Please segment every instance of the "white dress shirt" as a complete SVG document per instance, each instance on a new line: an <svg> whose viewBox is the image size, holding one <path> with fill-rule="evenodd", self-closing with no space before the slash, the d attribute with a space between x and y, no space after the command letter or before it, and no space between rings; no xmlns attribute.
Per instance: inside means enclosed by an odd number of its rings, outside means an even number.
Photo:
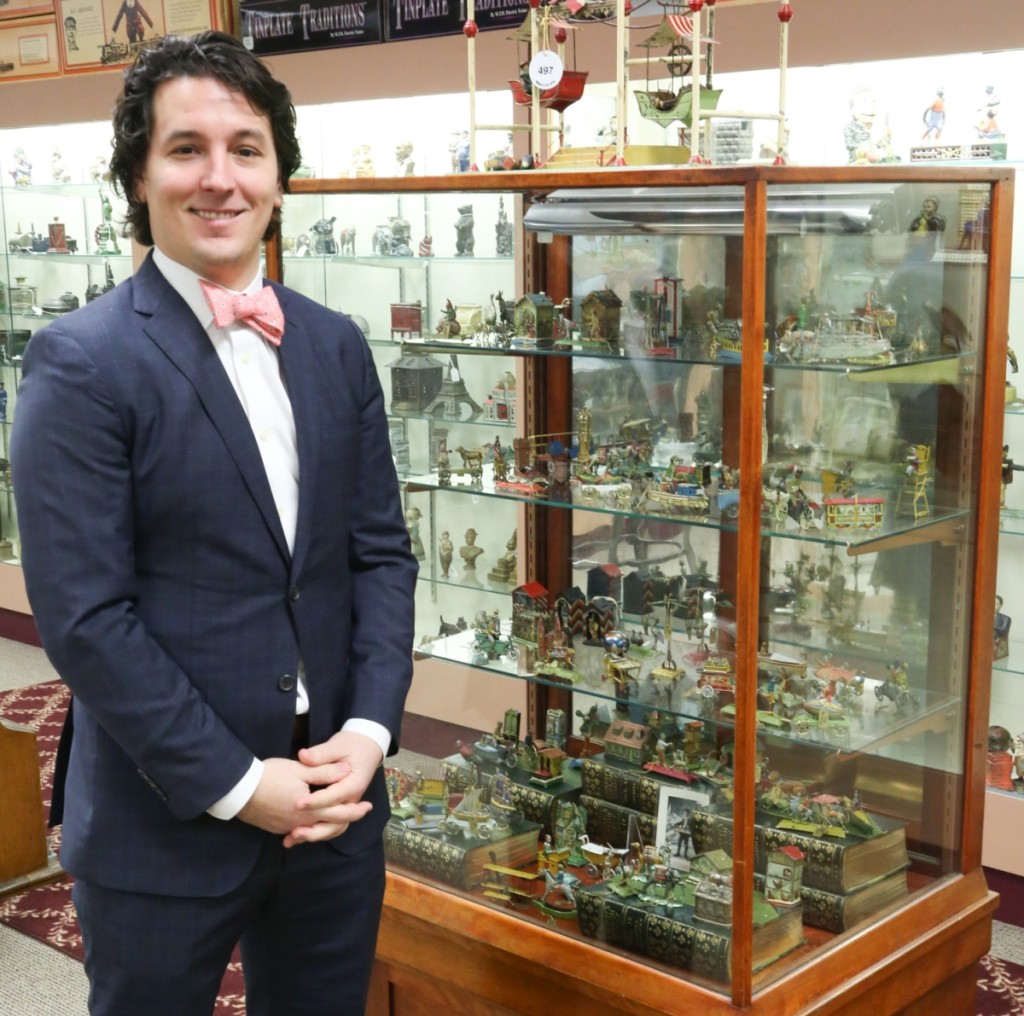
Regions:
<svg viewBox="0 0 1024 1016"><path fill-rule="evenodd" d="M293 550L297 521L299 490L299 463L294 419L276 348L245 323L237 321L225 328L216 327L211 310L199 285L199 275L174 261L155 248L153 256L156 267L192 310L208 335L253 429L289 550ZM263 772L263 762L255 757L248 772L232 790L207 810L212 816L226 820L234 818L253 795ZM383 725L367 719L353 718L346 721L342 729L363 734L376 742L385 756L391 744L391 734ZM308 713L309 702L302 663L298 660L296 714ZM250 295L262 289L263 277L258 273L242 293Z"/></svg>

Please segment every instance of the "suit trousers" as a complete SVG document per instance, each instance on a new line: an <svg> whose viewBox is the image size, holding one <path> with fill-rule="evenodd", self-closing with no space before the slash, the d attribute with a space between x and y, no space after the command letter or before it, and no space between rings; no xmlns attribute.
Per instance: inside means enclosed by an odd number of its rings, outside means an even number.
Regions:
<svg viewBox="0 0 1024 1016"><path fill-rule="evenodd" d="M128 893L76 880L72 892L83 937L91 1016L202 1016L213 1012L221 980L236 944L240 943L248 1016L360 1016L364 1013L383 898L385 874L381 841L361 852L345 856L325 843L301 844L286 850L279 837L268 835L256 866L240 887L221 897L189 898Z"/></svg>

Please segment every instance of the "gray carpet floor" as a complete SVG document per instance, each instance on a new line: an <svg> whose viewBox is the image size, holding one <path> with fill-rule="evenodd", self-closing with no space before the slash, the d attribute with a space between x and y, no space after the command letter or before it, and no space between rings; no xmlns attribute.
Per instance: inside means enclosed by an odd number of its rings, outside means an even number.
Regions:
<svg viewBox="0 0 1024 1016"><path fill-rule="evenodd" d="M88 987L81 964L50 947L0 925L0 1016L86 1016ZM55 673L41 650L15 642L0 639L0 693L34 683L56 679ZM992 955L1024 966L1024 928L996 921L993 928Z"/></svg>

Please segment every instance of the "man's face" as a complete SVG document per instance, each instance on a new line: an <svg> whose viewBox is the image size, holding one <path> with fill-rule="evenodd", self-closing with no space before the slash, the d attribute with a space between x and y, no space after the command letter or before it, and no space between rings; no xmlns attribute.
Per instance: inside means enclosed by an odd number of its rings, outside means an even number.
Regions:
<svg viewBox="0 0 1024 1016"><path fill-rule="evenodd" d="M172 259L211 281L234 290L244 288L258 272L261 239L273 212L282 203L282 190L269 118L254 111L244 96L211 77L180 77L161 84L154 93L152 130L148 155L134 188L137 199L148 204L151 229L155 244Z"/></svg>
<svg viewBox="0 0 1024 1016"><path fill-rule="evenodd" d="M923 213L929 218L934 216L937 211L937 205L935 201L930 199L928 199L923 202Z"/></svg>

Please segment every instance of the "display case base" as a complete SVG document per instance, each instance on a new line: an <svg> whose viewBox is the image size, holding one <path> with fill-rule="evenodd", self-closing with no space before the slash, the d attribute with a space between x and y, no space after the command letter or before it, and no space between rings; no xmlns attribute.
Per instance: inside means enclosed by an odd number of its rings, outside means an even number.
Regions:
<svg viewBox="0 0 1024 1016"><path fill-rule="evenodd" d="M590 1016L661 1016L699 1010L706 1016L756 1012L761 1016L925 1016L940 1011L948 1016L973 1015L977 962L990 949L992 916L1000 897L986 888L981 870L945 881L917 895L909 905L861 933L846 935L754 993L749 1006L737 1008L725 993L681 979L613 952L597 953L591 946L390 871L367 1016L434 1016L439 1011L458 1016L514 1016L556 1011L586 1013Z"/></svg>

